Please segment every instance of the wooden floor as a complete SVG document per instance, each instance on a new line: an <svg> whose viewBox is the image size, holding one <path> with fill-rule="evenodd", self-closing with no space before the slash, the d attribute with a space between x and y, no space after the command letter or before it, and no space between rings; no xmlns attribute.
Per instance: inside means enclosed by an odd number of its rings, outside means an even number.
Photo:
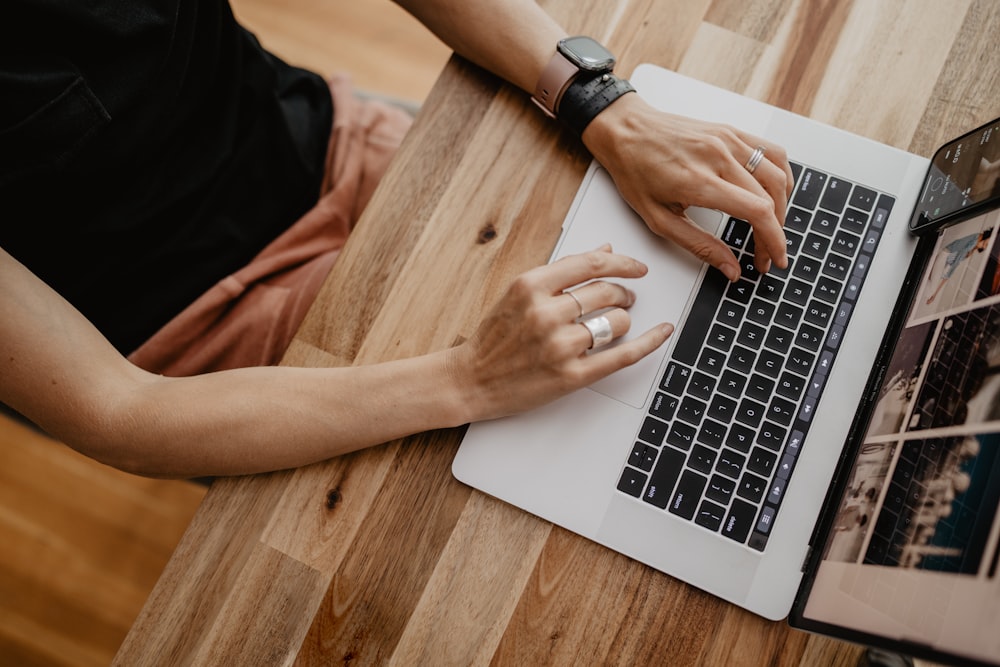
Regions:
<svg viewBox="0 0 1000 667"><path fill-rule="evenodd" d="M148 480L121 473L84 458L22 424L0 414L0 666L62 665L76 667L109 664L204 494L204 488L188 482ZM443 45L389 0L240 0L233 4L238 17L259 36L263 44L289 61L326 75L339 71L351 72L359 89L411 101L422 102L450 53Z"/></svg>

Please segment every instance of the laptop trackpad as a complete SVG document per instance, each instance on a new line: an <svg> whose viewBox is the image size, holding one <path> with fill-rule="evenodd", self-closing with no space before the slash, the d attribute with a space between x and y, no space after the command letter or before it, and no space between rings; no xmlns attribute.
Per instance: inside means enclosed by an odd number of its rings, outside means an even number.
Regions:
<svg viewBox="0 0 1000 667"><path fill-rule="evenodd" d="M581 197L575 202L568 228L553 258L589 251L605 243L611 243L616 252L633 257L645 263L649 268L648 274L639 280L617 280L637 293L636 302L629 311L632 321L631 331L621 340L629 340L662 322L679 323L704 264L679 246L652 233L641 219L621 198L611 178L603 168L593 166L586 176ZM673 344L669 340L666 345L634 365L624 369L592 385L591 389L637 408L643 407L665 353ZM710 233L716 234L723 218L720 212L692 207L687 214Z"/></svg>

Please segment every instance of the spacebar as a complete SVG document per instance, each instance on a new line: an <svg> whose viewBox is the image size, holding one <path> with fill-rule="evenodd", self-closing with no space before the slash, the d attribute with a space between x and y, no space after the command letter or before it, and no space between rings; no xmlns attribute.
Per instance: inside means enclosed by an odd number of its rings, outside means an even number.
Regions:
<svg viewBox="0 0 1000 667"><path fill-rule="evenodd" d="M703 347L711 325L728 283L727 277L716 269L709 267L687 318L683 326L673 353L673 359L693 367Z"/></svg>

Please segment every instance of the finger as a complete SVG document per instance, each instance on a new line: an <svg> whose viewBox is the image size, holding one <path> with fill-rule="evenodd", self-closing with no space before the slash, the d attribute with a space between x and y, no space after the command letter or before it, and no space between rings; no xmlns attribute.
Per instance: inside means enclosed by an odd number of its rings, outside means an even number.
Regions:
<svg viewBox="0 0 1000 667"><path fill-rule="evenodd" d="M564 300L566 309L570 316L570 319L583 316L584 314L611 307L628 308L634 303L635 293L619 284L597 280L563 294L570 296L572 302Z"/></svg>
<svg viewBox="0 0 1000 667"><path fill-rule="evenodd" d="M631 325L631 319L627 312L619 308L615 308L597 315L586 318L574 324L575 336L579 343L579 348L583 353L587 350L602 346L627 333ZM611 339L605 342L595 341L595 337L591 330L585 322L589 322L596 328L600 327L592 323L601 318L606 318L611 330Z"/></svg>
<svg viewBox="0 0 1000 667"><path fill-rule="evenodd" d="M650 228L657 234L674 242L701 260L717 268L732 282L740 278L740 267L733 252L722 240L707 232L693 221L685 214L677 214L660 208L650 218Z"/></svg>
<svg viewBox="0 0 1000 667"><path fill-rule="evenodd" d="M637 278L645 275L648 270L645 264L633 258L611 252L609 247L606 251L604 248L585 253L563 257L555 262L532 270L536 275L542 287L554 295L560 293L573 286L596 279L611 277L626 278Z"/></svg>
<svg viewBox="0 0 1000 667"><path fill-rule="evenodd" d="M672 334L674 330L673 325L665 323L651 329L633 339L588 355L580 360L588 385L616 371L631 365L637 362L659 348Z"/></svg>
<svg viewBox="0 0 1000 667"><path fill-rule="evenodd" d="M781 224L776 216L774 202L759 183L743 168L742 175L734 174L731 181L720 180L717 184L716 207L737 218L747 221L753 229L756 253L762 253L783 268L787 266L786 241Z"/></svg>

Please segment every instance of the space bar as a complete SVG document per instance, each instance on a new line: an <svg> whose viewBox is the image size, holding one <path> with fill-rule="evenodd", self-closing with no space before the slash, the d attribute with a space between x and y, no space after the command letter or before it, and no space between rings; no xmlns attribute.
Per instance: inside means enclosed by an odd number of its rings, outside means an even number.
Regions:
<svg viewBox="0 0 1000 667"><path fill-rule="evenodd" d="M690 366L694 365L703 347L711 325L728 283L727 278L718 270L710 267L707 271L686 321L683 326L673 354L674 359Z"/></svg>

